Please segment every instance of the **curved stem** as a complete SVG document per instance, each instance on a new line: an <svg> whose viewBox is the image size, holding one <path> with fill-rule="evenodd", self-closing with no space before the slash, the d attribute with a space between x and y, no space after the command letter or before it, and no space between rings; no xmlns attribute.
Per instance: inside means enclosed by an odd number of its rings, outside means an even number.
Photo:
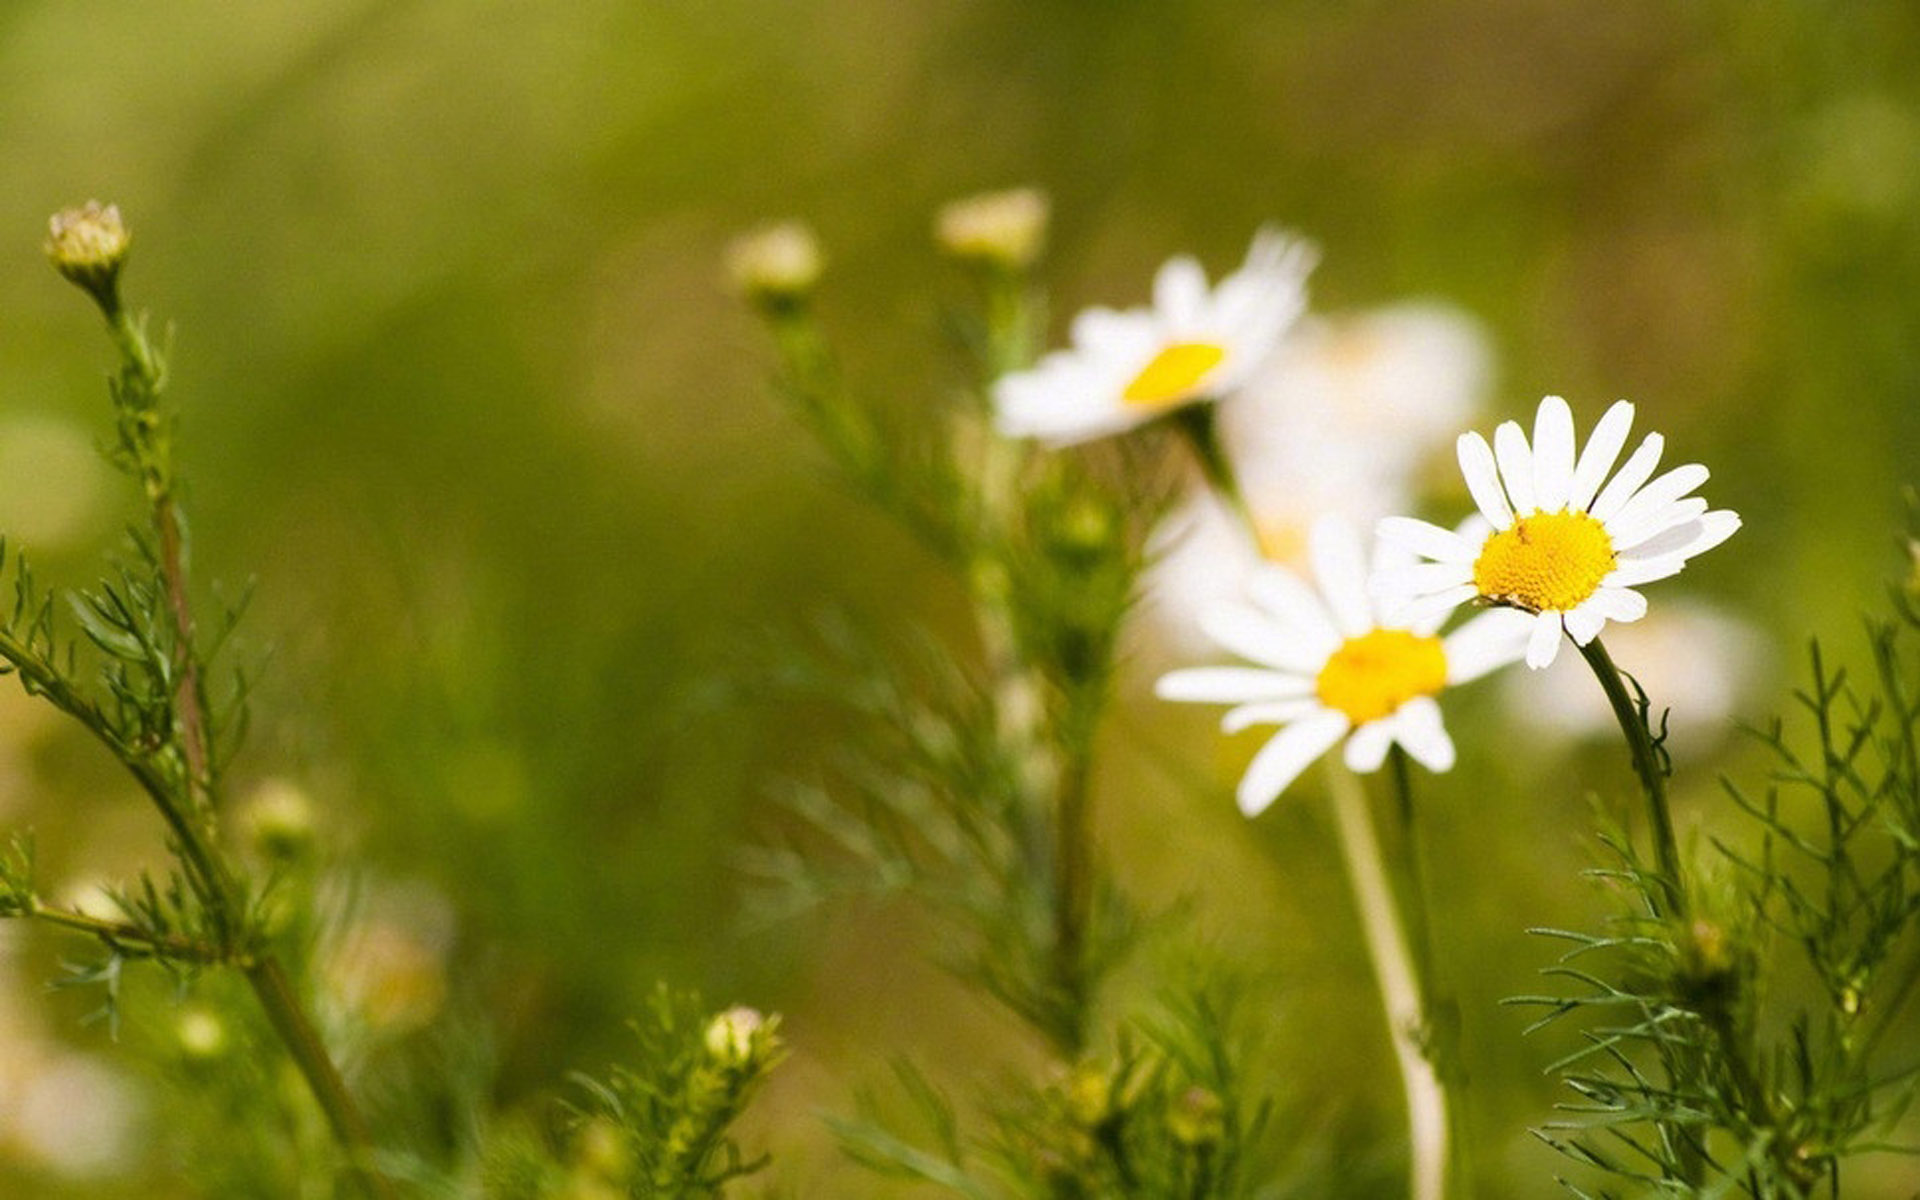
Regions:
<svg viewBox="0 0 1920 1200"><path fill-rule="evenodd" d="M1191 447L1209 485L1241 521L1257 545L1260 538L1260 530L1218 436L1216 405L1210 402L1188 404L1174 413L1172 419Z"/></svg>
<svg viewBox="0 0 1920 1200"><path fill-rule="evenodd" d="M1409 1193L1413 1200L1444 1200L1449 1166L1449 1107L1446 1092L1422 1042L1423 1019L1422 990L1385 870L1381 849L1361 782L1335 756L1327 759L1327 774L1342 854L1353 891L1402 1080L1408 1112L1411 1163Z"/></svg>
<svg viewBox="0 0 1920 1200"><path fill-rule="evenodd" d="M1674 915L1684 917L1688 909L1687 890L1666 791L1666 768L1639 705L1629 694L1622 675L1599 638L1579 648L1606 694L1628 746L1647 801L1661 881Z"/></svg>

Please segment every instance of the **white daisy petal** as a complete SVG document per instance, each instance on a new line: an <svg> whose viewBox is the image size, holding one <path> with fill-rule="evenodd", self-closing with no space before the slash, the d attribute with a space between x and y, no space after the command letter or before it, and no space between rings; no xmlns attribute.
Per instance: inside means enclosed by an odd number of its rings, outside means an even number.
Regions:
<svg viewBox="0 0 1920 1200"><path fill-rule="evenodd" d="M1634 555L1647 556L1664 552L1659 549L1648 551L1641 549L1651 544L1657 546L1685 543L1699 532L1699 520L1708 510L1708 502L1702 497L1689 497L1666 506L1649 516L1629 522L1624 515L1618 516L1607 526L1610 540L1617 555L1624 556Z"/></svg>
<svg viewBox="0 0 1920 1200"><path fill-rule="evenodd" d="M1612 532L1615 521L1627 526L1647 522L1704 483L1709 476L1708 468L1700 464L1686 464L1665 473L1638 491L1631 499L1608 516L1598 517Z"/></svg>
<svg viewBox="0 0 1920 1200"><path fill-rule="evenodd" d="M1213 605L1200 613L1198 624L1208 637L1239 656L1288 672L1309 673L1317 671L1324 662L1325 653L1255 609L1235 603Z"/></svg>
<svg viewBox="0 0 1920 1200"><path fill-rule="evenodd" d="M1357 773L1370 773L1380 768L1392 744L1395 727L1392 716L1364 724L1355 729L1348 739L1344 751L1344 761L1349 768Z"/></svg>
<svg viewBox="0 0 1920 1200"><path fill-rule="evenodd" d="M1599 495L1588 510L1594 518L1603 522L1627 502L1643 483L1653 475L1664 447L1664 439L1659 433L1650 433Z"/></svg>
<svg viewBox="0 0 1920 1200"><path fill-rule="evenodd" d="M1376 569L1369 578L1368 589L1372 595L1385 598L1428 595L1471 583L1473 576L1472 564L1449 562L1424 562L1415 565Z"/></svg>
<svg viewBox="0 0 1920 1200"><path fill-rule="evenodd" d="M1222 732L1232 735L1258 724L1287 724L1304 718L1323 710L1323 706L1312 695L1299 698L1244 704L1229 710L1221 719Z"/></svg>
<svg viewBox="0 0 1920 1200"><path fill-rule="evenodd" d="M1534 499L1543 511L1558 511L1566 505L1574 471L1575 435L1572 414L1565 400L1558 396L1547 396L1541 402L1536 415L1532 448Z"/></svg>
<svg viewBox="0 0 1920 1200"><path fill-rule="evenodd" d="M1619 585L1603 585L1580 606L1598 613L1609 621L1630 622L1638 620L1646 614L1648 607L1647 599L1641 594Z"/></svg>
<svg viewBox="0 0 1920 1200"><path fill-rule="evenodd" d="M1630 587L1667 578L1681 572L1689 556L1683 553L1669 553L1655 557L1626 559L1601 580L1603 587Z"/></svg>
<svg viewBox="0 0 1920 1200"><path fill-rule="evenodd" d="M1422 622L1435 615L1443 616L1462 604L1477 597L1477 590L1472 584L1466 584L1427 596L1411 597L1395 609L1395 620L1409 626Z"/></svg>
<svg viewBox="0 0 1920 1200"><path fill-rule="evenodd" d="M1564 623L1568 635L1578 646L1584 646L1591 642L1606 624L1607 618L1595 609L1589 600L1565 614Z"/></svg>
<svg viewBox="0 0 1920 1200"><path fill-rule="evenodd" d="M1506 421L1495 429L1494 450L1502 481L1515 514L1524 515L1537 509L1533 486L1532 455L1521 427L1516 421Z"/></svg>
<svg viewBox="0 0 1920 1200"><path fill-rule="evenodd" d="M1488 610L1476 616L1458 628L1444 640L1448 685L1456 685L1468 682L1498 668L1522 660L1535 619L1529 614L1509 608Z"/></svg>
<svg viewBox="0 0 1920 1200"><path fill-rule="evenodd" d="M1430 559L1446 563L1472 563L1481 549L1479 542L1471 541L1455 532L1416 518L1393 516L1384 518L1377 525L1377 536L1384 542L1405 548Z"/></svg>
<svg viewBox="0 0 1920 1200"><path fill-rule="evenodd" d="M1545 611L1535 615L1526 650L1525 661L1530 668L1538 670L1550 665L1557 656L1563 630L1562 614L1552 611Z"/></svg>
<svg viewBox="0 0 1920 1200"><path fill-rule="evenodd" d="M1514 515L1500 483L1499 472L1494 453L1479 433L1469 432L1461 435L1456 442L1457 455L1467 487L1482 515L1497 530L1505 530L1513 525Z"/></svg>
<svg viewBox="0 0 1920 1200"><path fill-rule="evenodd" d="M1568 506L1576 511L1589 508L1602 482L1615 463L1631 428L1634 410L1629 402L1622 400L1612 405L1594 428L1579 458L1567 499Z"/></svg>
<svg viewBox="0 0 1920 1200"><path fill-rule="evenodd" d="M1154 306L1164 321L1176 331L1191 326L1204 304L1207 296L1207 282L1204 270L1191 256L1181 255L1167 261L1156 275L1153 290Z"/></svg>
<svg viewBox="0 0 1920 1200"><path fill-rule="evenodd" d="M1295 780L1303 770L1335 744L1349 729L1349 720L1338 712L1324 711L1286 727L1269 740L1253 758L1237 789L1238 807L1249 817L1259 815Z"/></svg>
<svg viewBox="0 0 1920 1200"><path fill-rule="evenodd" d="M1431 771L1442 772L1450 770L1455 762L1455 751L1453 743L1445 728L1439 706L1431 697L1418 697L1401 706L1395 717L1395 740L1417 761Z"/></svg>
<svg viewBox="0 0 1920 1200"><path fill-rule="evenodd" d="M1295 698L1311 693L1313 683L1305 678L1253 667L1216 666L1180 669L1163 675L1155 685L1155 694L1164 700L1208 703L1244 704Z"/></svg>
<svg viewBox="0 0 1920 1200"><path fill-rule="evenodd" d="M1309 555L1315 577L1340 633L1348 637L1360 636L1372 627L1372 611L1367 588L1367 570L1364 551L1352 527L1343 520L1329 516L1316 521L1309 537Z"/></svg>
<svg viewBox="0 0 1920 1200"><path fill-rule="evenodd" d="M1310 645L1318 652L1329 652L1339 642L1339 635L1324 604L1316 593L1292 572L1276 566L1266 566L1256 572L1248 582L1248 593L1254 601L1301 638L1303 645Z"/></svg>

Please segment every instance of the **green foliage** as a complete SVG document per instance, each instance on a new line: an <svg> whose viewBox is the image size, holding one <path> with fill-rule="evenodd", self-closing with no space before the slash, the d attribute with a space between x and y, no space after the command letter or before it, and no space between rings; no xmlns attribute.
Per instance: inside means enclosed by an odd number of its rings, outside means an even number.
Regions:
<svg viewBox="0 0 1920 1200"><path fill-rule="evenodd" d="M1758 790L1727 781L1724 791L1747 821L1751 837L1713 839L1720 870L1707 887L1692 889L1690 908L1661 917L1668 885L1642 866L1622 836L1609 839L1622 865L1598 875L1637 903L1602 936L1546 931L1577 945L1549 974L1582 987L1574 997L1526 999L1553 1006L1547 1022L1575 1014L1591 1018L1585 1045L1553 1068L1581 1098L1574 1119L1548 1127L1541 1135L1573 1159L1619 1178L1659 1186L1662 1194L1786 1198L1840 1195L1841 1165L1854 1156L1895 1149L1884 1141L1914 1098L1916 1064L1889 1065L1889 1032L1911 1020L1910 1000L1920 981L1920 660L1920 617L1903 597L1897 618L1868 625L1872 672L1864 681L1828 666L1817 644L1812 650L1809 687L1795 693L1802 719L1794 727L1779 719L1756 733L1777 764Z"/></svg>

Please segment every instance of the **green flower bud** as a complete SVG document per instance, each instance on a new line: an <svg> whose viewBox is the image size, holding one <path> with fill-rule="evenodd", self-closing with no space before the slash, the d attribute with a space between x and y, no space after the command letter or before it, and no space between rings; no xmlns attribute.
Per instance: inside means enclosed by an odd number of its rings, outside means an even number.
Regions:
<svg viewBox="0 0 1920 1200"><path fill-rule="evenodd" d="M751 1007L735 1006L712 1017L704 1031L704 1044L711 1059L725 1071L750 1071L766 1063L777 1043L776 1034L778 1017L767 1018Z"/></svg>
<svg viewBox="0 0 1920 1200"><path fill-rule="evenodd" d="M243 811L242 826L251 847L264 857L286 861L302 857L313 847L315 826L313 805L304 791L286 780L271 779L262 783L248 800Z"/></svg>

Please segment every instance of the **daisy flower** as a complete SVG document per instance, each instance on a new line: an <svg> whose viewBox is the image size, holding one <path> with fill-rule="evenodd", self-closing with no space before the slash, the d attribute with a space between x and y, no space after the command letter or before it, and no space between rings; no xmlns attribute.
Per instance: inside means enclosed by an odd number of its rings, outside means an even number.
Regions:
<svg viewBox="0 0 1920 1200"><path fill-rule="evenodd" d="M1170 259L1156 275L1151 307L1121 311L1095 307L1078 314L1071 326L1072 348L1047 354L1034 368L1004 376L993 388L997 427L1007 437L1033 437L1058 447L1120 433L1194 403L1216 399L1241 387L1266 360L1306 307L1305 281L1317 258L1309 244L1272 230L1257 235L1242 267L1210 288L1202 267L1189 256Z"/></svg>
<svg viewBox="0 0 1920 1200"><path fill-rule="evenodd" d="M1633 405L1621 400L1607 410L1576 460L1574 422L1565 400L1549 395L1539 405L1531 444L1516 421L1498 427L1491 447L1477 432L1461 435L1457 454L1471 495L1490 527L1467 535L1406 517L1388 517L1378 525L1381 538L1431 561L1379 573L1372 582L1379 596L1408 603L1412 614L1443 612L1474 599L1534 614L1525 661L1536 670L1555 660L1563 630L1581 647L1591 642L1609 620L1627 622L1644 616L1648 603L1633 587L1679 573L1689 559L1718 545L1739 528L1740 520L1731 510L1709 511L1706 500L1689 495L1710 476L1706 467L1691 463L1653 477L1663 448L1662 435L1650 432L1617 473L1612 471L1632 426Z"/></svg>
<svg viewBox="0 0 1920 1200"><path fill-rule="evenodd" d="M1352 524L1330 516L1314 524L1307 553L1317 588L1280 566L1263 569L1247 585L1252 604L1234 603L1210 610L1202 621L1213 640L1258 665L1187 668L1162 676L1155 691L1166 700L1232 704L1221 725L1229 734L1260 723L1282 726L1253 758L1238 788L1238 805L1249 817L1263 811L1311 763L1344 739L1346 765L1361 773L1378 769L1395 742L1432 771L1449 770L1456 755L1434 697L1446 687L1469 681L1521 657L1527 622L1508 610L1483 613L1444 639L1436 635L1445 612L1417 622L1400 622L1391 608L1368 597L1366 556Z"/></svg>

